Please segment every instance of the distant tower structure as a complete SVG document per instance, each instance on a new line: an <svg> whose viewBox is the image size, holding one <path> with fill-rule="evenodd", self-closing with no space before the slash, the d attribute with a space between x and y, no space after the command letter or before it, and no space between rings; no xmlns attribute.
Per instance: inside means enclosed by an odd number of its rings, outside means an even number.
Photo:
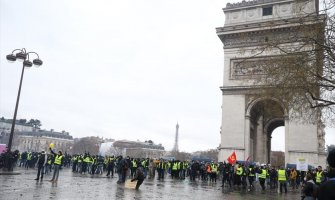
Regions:
<svg viewBox="0 0 335 200"><path fill-rule="evenodd" d="M175 152L179 152L178 143L178 135L179 125L177 121L176 128L175 143L172 151Z"/></svg>

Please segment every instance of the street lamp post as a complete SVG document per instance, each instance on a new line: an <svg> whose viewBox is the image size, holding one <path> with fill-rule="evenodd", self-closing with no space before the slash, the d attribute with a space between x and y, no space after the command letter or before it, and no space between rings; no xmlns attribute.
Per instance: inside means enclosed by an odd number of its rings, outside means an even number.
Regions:
<svg viewBox="0 0 335 200"><path fill-rule="evenodd" d="M23 64L22 69L20 81L17 98L15 108L12 124L10 133L10 137L8 143L8 152L10 152L12 147L12 143L14 132L16 120L17 113L19 102L20 97L21 89L23 78L25 67L32 67L33 64L37 66L41 66L43 64L42 60L39 59L39 55L35 52L26 52L26 49L24 48L20 49L16 49L12 51L12 53L6 56L6 59L13 62L17 60L17 59L22 60L23 60ZM35 54L37 57L37 59L34 59L32 63L29 59L29 55L31 54ZM14 52L19 52L15 54L14 53Z"/></svg>

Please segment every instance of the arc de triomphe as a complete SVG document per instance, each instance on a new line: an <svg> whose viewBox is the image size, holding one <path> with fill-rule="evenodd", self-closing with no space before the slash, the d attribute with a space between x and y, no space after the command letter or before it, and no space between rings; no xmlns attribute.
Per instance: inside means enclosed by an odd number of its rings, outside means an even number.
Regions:
<svg viewBox="0 0 335 200"><path fill-rule="evenodd" d="M257 88L250 84L250 80L257 70L257 64L261 62L265 59L269 59L276 54L269 52L263 53L250 59L253 50L259 45L259 41L263 39L269 32L279 39L285 38L285 34L289 31L291 26L299 26L295 23L297 18L303 15L316 16L318 11L318 3L313 0L300 0L298 4L296 0L254 0L250 1L243 1L239 3L228 3L223 10L225 17L225 22L224 27L220 27L216 29L217 34L222 42L224 47L224 73L223 86L221 87L222 95L222 110L221 143L219 149L219 161L225 161L235 150L238 160L244 160L250 156L251 160L262 163L270 163L271 141L271 135L274 129L280 126L285 126L285 163L295 164L299 158L305 158L309 164L314 166L321 165L325 165L325 159L324 150L325 146L324 135L324 127L316 124L309 123L299 123L289 117L289 109L284 106L280 99L276 99L272 97L257 97L255 92ZM272 111L269 113L260 112L264 106L270 106ZM302 9L295 9L299 6ZM243 48L243 54L240 52Z"/></svg>

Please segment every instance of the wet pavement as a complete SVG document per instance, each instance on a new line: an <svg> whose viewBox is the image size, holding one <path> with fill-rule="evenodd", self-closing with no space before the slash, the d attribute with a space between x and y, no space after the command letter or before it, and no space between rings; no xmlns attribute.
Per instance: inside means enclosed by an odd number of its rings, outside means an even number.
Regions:
<svg viewBox="0 0 335 200"><path fill-rule="evenodd" d="M216 183L202 182L203 181L190 182L188 179L184 180L173 180L168 177L163 182L155 179L151 180L146 179L138 191L126 188L122 185L116 184L117 178L108 178L104 175L83 175L72 173L70 169L65 169L61 170L58 183L54 184L47 181L51 179L52 174L45 175L44 181L35 181L37 170L30 169L24 170L19 168L21 175L0 175L0 199L8 200L17 199L22 199L26 200L33 199L58 199L62 200L71 199L110 199L141 200L154 199L171 200L175 199L180 200L188 199L197 200L214 200L218 199L237 200L241 199L246 200L250 199L289 200L300 199L300 194L299 190L295 191L289 191L288 194L278 194L277 191L271 191L261 192L258 183L256 183L257 186L256 191L251 192L241 191L230 191L226 188L222 190L220 181Z"/></svg>

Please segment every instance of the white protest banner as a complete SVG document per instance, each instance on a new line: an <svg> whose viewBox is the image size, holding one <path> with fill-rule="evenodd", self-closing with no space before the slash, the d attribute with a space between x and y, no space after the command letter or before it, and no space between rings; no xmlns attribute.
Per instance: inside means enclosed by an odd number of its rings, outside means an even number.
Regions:
<svg viewBox="0 0 335 200"><path fill-rule="evenodd" d="M298 158L297 161L296 170L303 171L308 171L308 163L306 159L304 158Z"/></svg>

